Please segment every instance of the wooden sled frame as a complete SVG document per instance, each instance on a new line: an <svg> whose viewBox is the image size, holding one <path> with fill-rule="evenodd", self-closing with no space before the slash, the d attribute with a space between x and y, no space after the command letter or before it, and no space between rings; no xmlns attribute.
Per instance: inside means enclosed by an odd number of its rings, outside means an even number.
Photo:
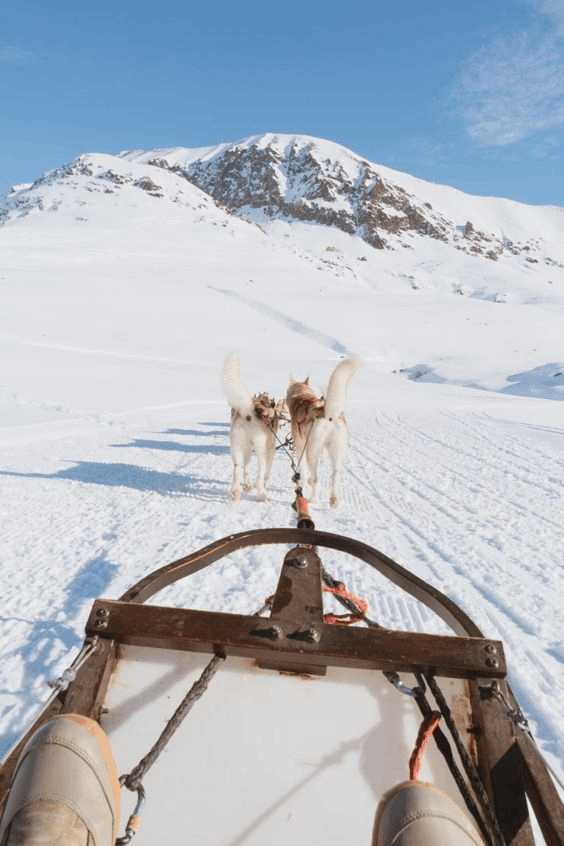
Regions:
<svg viewBox="0 0 564 846"><path fill-rule="evenodd" d="M564 842L564 807L545 763L529 733L510 714L521 713L505 680L506 668L502 643L485 638L475 624L453 601L372 547L344 536L302 528L275 528L238 533L221 539L146 576L116 601L96 599L86 625L87 642L93 646L92 653L66 689L53 699L7 757L0 771L0 808L5 802L14 768L24 743L39 725L59 713L80 713L99 720L110 679L119 657L119 644L124 644L256 659L259 667L294 673L324 675L328 666L380 670L390 674L409 672L425 676L465 679L471 715L451 714L457 731L475 762L507 846L535 846L526 798L529 798L547 846L561 846ZM403 632L374 627L348 627L324 623L322 596L322 565L318 553L319 547L342 551L363 561L436 613L455 633L455 637ZM161 590L238 550L268 544L298 544L285 555L269 617L178 609L142 604Z"/></svg>

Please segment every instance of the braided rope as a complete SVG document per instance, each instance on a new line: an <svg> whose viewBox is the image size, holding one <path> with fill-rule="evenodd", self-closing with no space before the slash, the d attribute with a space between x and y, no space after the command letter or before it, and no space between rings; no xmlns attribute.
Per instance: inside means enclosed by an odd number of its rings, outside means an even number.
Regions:
<svg viewBox="0 0 564 846"><path fill-rule="evenodd" d="M440 711L433 711L425 717L420 727L413 752L410 758L409 765L409 776L410 780L414 781L418 780L422 762L423 755L427 745L433 734L441 718Z"/></svg>
<svg viewBox="0 0 564 846"><path fill-rule="evenodd" d="M123 778L123 783L128 789L133 791L137 790L142 778L157 759L192 707L207 689L221 662L225 660L225 656L214 655L200 676L194 683L168 722L163 731L153 746L130 773Z"/></svg>

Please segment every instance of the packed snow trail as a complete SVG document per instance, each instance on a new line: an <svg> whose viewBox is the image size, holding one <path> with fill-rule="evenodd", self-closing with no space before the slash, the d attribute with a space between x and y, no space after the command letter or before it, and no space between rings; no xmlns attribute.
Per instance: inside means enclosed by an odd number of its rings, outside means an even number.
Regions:
<svg viewBox="0 0 564 846"><path fill-rule="evenodd" d="M276 455L268 503L257 503L250 494L234 505L227 503L231 471L228 435L228 409L221 403L196 403L87 421L74 428L59 423L46 441L44 429L28 428L29 440L1 447L5 564L10 576L4 579L1 623L1 727L4 753L48 694L46 681L58 676L80 645L88 609L95 596L116 597L147 573L222 536L247 529L295 524L290 462L282 450ZM498 410L511 411L515 401L496 406L496 416L473 407L381 408L371 401L356 401L350 408L351 442L343 477L342 506L332 511L324 499L310 507L317 529L344 534L369 543L448 595L471 616L487 637L500 638L505 645L511 684L545 754L556 768L564 753L561 705L564 695L564 653L562 649L561 587L564 528L561 522L564 472L563 433L557 427L507 420ZM270 547L240 552L160 594L155 602L233 612L252 612L274 589L284 550ZM326 550L323 564L353 592L369 601L369 616L390 628L439 632L448 630L428 609L352 558ZM323 464L321 491L326 491L328 466Z"/></svg>

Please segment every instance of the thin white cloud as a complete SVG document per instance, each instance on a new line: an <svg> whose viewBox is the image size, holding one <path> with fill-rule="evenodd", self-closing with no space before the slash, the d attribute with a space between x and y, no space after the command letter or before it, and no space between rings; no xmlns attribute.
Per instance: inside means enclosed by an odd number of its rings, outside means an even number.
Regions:
<svg viewBox="0 0 564 846"><path fill-rule="evenodd" d="M554 139L548 138L533 146L531 149L532 154L538 158L547 159L559 159L561 154L559 142Z"/></svg>
<svg viewBox="0 0 564 846"><path fill-rule="evenodd" d="M548 130L553 134L564 130L564 39L557 34L533 36L523 32L511 38L499 39L483 48L466 61L459 78L451 94L457 111L465 123L468 135L479 143L490 146L504 146L516 143ZM543 0L543 2L556 4L556 0Z"/></svg>
<svg viewBox="0 0 564 846"><path fill-rule="evenodd" d="M550 18L553 24L555 24L563 33L564 29L564 0L528 0L536 11Z"/></svg>
<svg viewBox="0 0 564 846"><path fill-rule="evenodd" d="M11 61L16 61L24 58L30 55L30 52L18 47L12 47L8 47L0 48L0 61L8 62Z"/></svg>

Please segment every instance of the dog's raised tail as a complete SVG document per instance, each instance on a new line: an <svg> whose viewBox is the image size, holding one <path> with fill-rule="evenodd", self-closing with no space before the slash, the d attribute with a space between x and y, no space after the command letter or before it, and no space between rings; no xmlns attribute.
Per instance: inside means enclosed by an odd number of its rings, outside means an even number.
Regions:
<svg viewBox="0 0 564 846"><path fill-rule="evenodd" d="M347 386L350 380L360 365L360 359L355 356L342 360L336 367L330 377L325 398L325 418L338 418L345 410Z"/></svg>
<svg viewBox="0 0 564 846"><path fill-rule="evenodd" d="M232 351L226 358L224 364L221 377L221 386L230 407L238 412L245 417L254 415L254 404L251 396L242 383L240 377L240 361L238 353Z"/></svg>

